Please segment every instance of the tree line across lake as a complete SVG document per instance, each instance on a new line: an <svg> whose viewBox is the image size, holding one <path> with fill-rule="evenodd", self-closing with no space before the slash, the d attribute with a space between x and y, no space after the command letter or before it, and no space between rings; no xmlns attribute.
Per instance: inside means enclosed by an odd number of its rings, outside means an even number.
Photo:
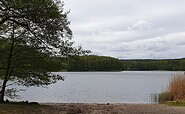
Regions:
<svg viewBox="0 0 185 114"><path fill-rule="evenodd" d="M146 71L157 70L176 71L184 71L185 69L185 58L179 59L164 59L160 60L148 59L127 60L123 60L111 57L103 56L89 55L91 56L76 56L65 58L55 58L55 60L59 61L61 68L61 70L70 71Z"/></svg>

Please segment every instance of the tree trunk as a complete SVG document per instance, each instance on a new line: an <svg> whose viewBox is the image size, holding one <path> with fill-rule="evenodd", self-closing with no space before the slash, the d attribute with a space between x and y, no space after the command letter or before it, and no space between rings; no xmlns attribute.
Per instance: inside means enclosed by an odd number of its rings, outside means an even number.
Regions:
<svg viewBox="0 0 185 114"><path fill-rule="evenodd" d="M15 42L14 35L14 28L15 30L14 25L13 23L12 35L11 36L11 42L12 40L11 45L9 52L9 54L7 62L7 66L4 79L3 82L2 89L0 93L0 103L3 103L4 102L4 98L5 94L6 85L9 79L11 74L10 73L11 66L12 62L13 52Z"/></svg>
<svg viewBox="0 0 185 114"><path fill-rule="evenodd" d="M3 103L4 101L5 90L6 86L7 80L4 79L1 92L0 97L0 103Z"/></svg>
<svg viewBox="0 0 185 114"><path fill-rule="evenodd" d="M10 71L11 67L10 69L12 58L13 48L14 42L12 42L12 44L9 57L8 58L6 71L5 76L3 82L2 89L0 95L0 103L4 102L4 98L6 86L8 80L9 80L10 75Z"/></svg>

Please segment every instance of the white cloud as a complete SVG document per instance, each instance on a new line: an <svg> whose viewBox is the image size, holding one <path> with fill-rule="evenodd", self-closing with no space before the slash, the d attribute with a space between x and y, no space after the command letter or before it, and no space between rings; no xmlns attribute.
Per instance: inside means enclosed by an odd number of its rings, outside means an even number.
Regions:
<svg viewBox="0 0 185 114"><path fill-rule="evenodd" d="M107 0L74 0L69 0L65 1L65 9L71 9L71 12L69 18L71 21L71 27L73 31L76 44L82 44L86 48L92 50L93 53L103 55L112 56L120 58L159 58L176 58L185 57L185 53L183 52L185 49L185 13L184 15L185 9L185 0L157 0L153 1L145 0Z"/></svg>
<svg viewBox="0 0 185 114"><path fill-rule="evenodd" d="M184 55L183 51L185 50L185 42L184 37L185 39L185 32L181 32L177 33L167 34L168 35L153 38L145 39L129 42L127 42L117 43L116 46L111 46L114 47L109 49L114 52L115 52L116 56L119 56L119 58L157 58L179 58L183 56ZM123 54L120 54L121 53Z"/></svg>
<svg viewBox="0 0 185 114"><path fill-rule="evenodd" d="M125 42L129 42L137 40L146 39L153 37L156 35L157 35L164 31L160 28L155 28L152 24L148 22L143 20L138 20L140 21L135 22L129 26L124 30L125 29L118 31L108 30L108 29L103 31L97 32L99 33L93 33L90 37L89 35L89 40L97 44L102 43L114 43Z"/></svg>
<svg viewBox="0 0 185 114"><path fill-rule="evenodd" d="M140 40L136 38L138 40L126 41L122 40L115 42L115 40L109 41L112 39L102 39L106 41L99 42L101 41L97 39L97 41L91 40L90 39L88 45L84 45L87 47L92 49L92 51L98 54L105 55L107 55L120 58L127 58L125 59L134 58L160 58L158 59L165 58L178 58L183 57L185 48L185 39L184 41L185 35L185 30L184 32L180 32L168 34L163 36L151 37L153 38L140 39ZM111 37L113 36L108 35Z"/></svg>
<svg viewBox="0 0 185 114"><path fill-rule="evenodd" d="M147 30L152 28L154 26L152 24L144 20L140 20L138 21L132 25L126 28L129 30Z"/></svg>

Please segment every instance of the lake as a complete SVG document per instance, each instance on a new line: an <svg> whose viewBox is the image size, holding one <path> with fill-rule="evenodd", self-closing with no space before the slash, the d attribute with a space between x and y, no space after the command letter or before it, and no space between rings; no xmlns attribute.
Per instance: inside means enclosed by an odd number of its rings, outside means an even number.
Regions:
<svg viewBox="0 0 185 114"><path fill-rule="evenodd" d="M65 77L65 81L60 81L55 84L51 85L47 88L43 88L33 87L26 88L26 91L20 92L22 98L18 100L24 100L42 102L68 103L145 103L153 103L151 100L151 94L159 93L165 91L172 75L176 73L181 73L183 72L161 71L124 71L122 72L56 72L56 74L61 74Z"/></svg>

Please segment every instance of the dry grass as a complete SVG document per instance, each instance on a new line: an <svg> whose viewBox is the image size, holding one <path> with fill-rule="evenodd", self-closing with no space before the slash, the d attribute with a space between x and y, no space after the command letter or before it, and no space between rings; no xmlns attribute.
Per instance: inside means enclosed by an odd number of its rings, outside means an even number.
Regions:
<svg viewBox="0 0 185 114"><path fill-rule="evenodd" d="M170 95L173 97L173 100L184 100L185 98L185 74L177 74L171 78L169 85L169 90L168 90Z"/></svg>

